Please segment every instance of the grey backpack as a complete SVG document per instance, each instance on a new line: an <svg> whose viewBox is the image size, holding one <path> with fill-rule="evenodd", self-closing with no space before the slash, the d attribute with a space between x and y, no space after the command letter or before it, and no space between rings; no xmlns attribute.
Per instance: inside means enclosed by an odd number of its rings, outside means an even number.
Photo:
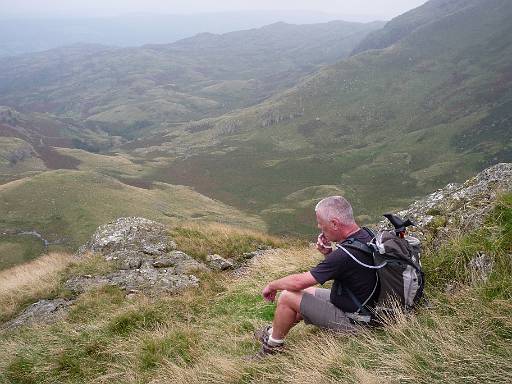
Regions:
<svg viewBox="0 0 512 384"><path fill-rule="evenodd" d="M421 268L420 255L420 242L417 238L406 235L406 227L414 224L408 220L404 221L393 215L388 214L384 215L396 227L392 230L384 230L375 234L370 230L365 228L372 236L372 240L366 244L350 237L337 246L342 249L357 263L362 266L376 271L377 281L380 288L374 309L367 309L364 304L360 304L351 292L346 290L358 308L355 315L363 315L358 317L359 321L367 322L370 318L377 321L395 313L399 309L408 310L414 307L423 295L424 281L424 275ZM375 265L369 265L362 262L350 252L350 248L359 250L372 255Z"/></svg>

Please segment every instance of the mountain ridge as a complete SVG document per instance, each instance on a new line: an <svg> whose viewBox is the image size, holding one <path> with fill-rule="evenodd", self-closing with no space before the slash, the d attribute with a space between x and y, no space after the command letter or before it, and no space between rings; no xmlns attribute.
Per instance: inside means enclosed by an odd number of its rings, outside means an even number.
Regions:
<svg viewBox="0 0 512 384"><path fill-rule="evenodd" d="M300 77L312 71L318 66L333 62L347 55L353 47L365 34L381 25L377 23L364 24L358 23L337 22L333 23L299 26L284 24L274 25L271 32L262 28L219 35L211 35L207 40L216 42L213 46L195 47L205 38L200 36L172 44L160 45L149 45L139 48L106 48L94 46L77 46L8 59L0 59L0 103L24 111L48 112L63 116L89 120L93 124L110 129L114 134L129 135L142 129L168 122L181 122L224 113L238 107L251 105L292 84ZM207 88L217 84L217 89Z"/></svg>

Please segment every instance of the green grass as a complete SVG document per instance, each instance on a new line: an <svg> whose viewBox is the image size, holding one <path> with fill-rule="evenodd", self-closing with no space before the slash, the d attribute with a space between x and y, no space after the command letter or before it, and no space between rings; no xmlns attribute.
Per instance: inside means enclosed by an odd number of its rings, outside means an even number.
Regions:
<svg viewBox="0 0 512 384"><path fill-rule="evenodd" d="M208 222L214 221L243 227L264 228L263 222L255 216L245 214L220 202L208 198L186 187L157 183L150 189L139 188L127 185L111 177L88 171L57 170L45 172L32 177L10 183L2 186L2 200L0 204L0 230L35 230L51 242L60 242L70 250L74 250L88 240L98 226L124 216L139 216L170 224L199 221ZM4 238L2 244L5 250L10 249L13 253L1 263L12 264L37 255L37 244L29 238L22 243L13 237Z"/></svg>
<svg viewBox="0 0 512 384"><path fill-rule="evenodd" d="M45 249L41 240L27 235L0 235L0 270L8 268L13 266L33 259L41 255Z"/></svg>
<svg viewBox="0 0 512 384"><path fill-rule="evenodd" d="M438 2L413 11L395 21L400 25L424 25L420 30L400 30L398 41L392 48L363 52L313 74L286 91L255 106L207 120L209 129L193 132L186 129L162 129L161 134L173 132L176 138L159 146L142 149L162 155L169 152L183 154L154 169L151 178L167 182L174 180L236 207L261 215L273 233L311 234L312 215L307 216L316 201L290 201L287 197L308 188L334 184L352 201L356 212L374 222L384 211L393 211L451 182L462 182L493 163L511 160L509 107L511 102L509 64L512 53L507 19L512 15L511 5L496 1L489 3L473 1L463 11L460 4L451 5L458 9L449 14ZM398 32L392 28L375 33L385 36ZM138 151L140 155L149 159L151 154Z"/></svg>
<svg viewBox="0 0 512 384"><path fill-rule="evenodd" d="M512 300L512 261L509 254L512 250L512 195L508 194L502 197L483 228L468 234L454 237L439 249L430 250L425 256L425 267L429 276L429 282L435 287L442 289L448 284L454 282L465 284L472 284L472 273L468 265L470 260L481 254L489 256L493 263L493 269L487 282L480 287L481 293L490 300Z"/></svg>
<svg viewBox="0 0 512 384"><path fill-rule="evenodd" d="M288 239L288 243L285 239L262 234L255 231L245 230L237 230L232 227L212 224L210 225L198 225L178 226L171 229L170 234L177 245L177 248L198 259L205 261L207 255L218 254L225 258L230 258L241 263L245 258L244 253L248 253L257 250L272 248L280 248L289 246L289 242L301 242L297 240Z"/></svg>

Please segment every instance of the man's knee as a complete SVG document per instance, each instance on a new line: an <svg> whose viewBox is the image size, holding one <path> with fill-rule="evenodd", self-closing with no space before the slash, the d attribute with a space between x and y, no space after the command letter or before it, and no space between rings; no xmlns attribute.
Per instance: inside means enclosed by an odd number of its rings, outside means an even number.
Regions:
<svg viewBox="0 0 512 384"><path fill-rule="evenodd" d="M311 287L307 288L302 291L303 293L307 293L312 295L315 296L315 292L317 288L315 287Z"/></svg>
<svg viewBox="0 0 512 384"><path fill-rule="evenodd" d="M289 307L299 312L300 307L300 303L302 299L303 291L291 291L285 290L281 292L281 293L278 300L278 305L285 306Z"/></svg>

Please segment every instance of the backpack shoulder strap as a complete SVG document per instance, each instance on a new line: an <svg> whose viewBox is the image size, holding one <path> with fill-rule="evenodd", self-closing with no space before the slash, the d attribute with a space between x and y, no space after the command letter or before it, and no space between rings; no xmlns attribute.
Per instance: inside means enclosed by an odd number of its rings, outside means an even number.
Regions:
<svg viewBox="0 0 512 384"><path fill-rule="evenodd" d="M372 239L375 238L376 234L373 230L365 226L361 228L366 231L372 238Z"/></svg>
<svg viewBox="0 0 512 384"><path fill-rule="evenodd" d="M350 238L338 245L341 247L343 247L355 249L367 254L372 255L373 251L371 247L365 243L362 242L356 239Z"/></svg>
<svg viewBox="0 0 512 384"><path fill-rule="evenodd" d="M345 247L348 244L342 244L344 245L339 245L340 249L341 249L358 264L366 268L373 269L380 269L384 267L387 263L387 261L385 261L380 265L376 266L367 264L362 262L357 258ZM354 243L349 246L356 249L359 249L359 247L353 247Z"/></svg>
<svg viewBox="0 0 512 384"><path fill-rule="evenodd" d="M373 248L366 243L359 240L353 237L350 237L345 240L341 243L339 244L341 245L355 249L367 254L373 254ZM362 227L363 230L368 233L372 240L374 239L376 235L370 228L366 227Z"/></svg>

